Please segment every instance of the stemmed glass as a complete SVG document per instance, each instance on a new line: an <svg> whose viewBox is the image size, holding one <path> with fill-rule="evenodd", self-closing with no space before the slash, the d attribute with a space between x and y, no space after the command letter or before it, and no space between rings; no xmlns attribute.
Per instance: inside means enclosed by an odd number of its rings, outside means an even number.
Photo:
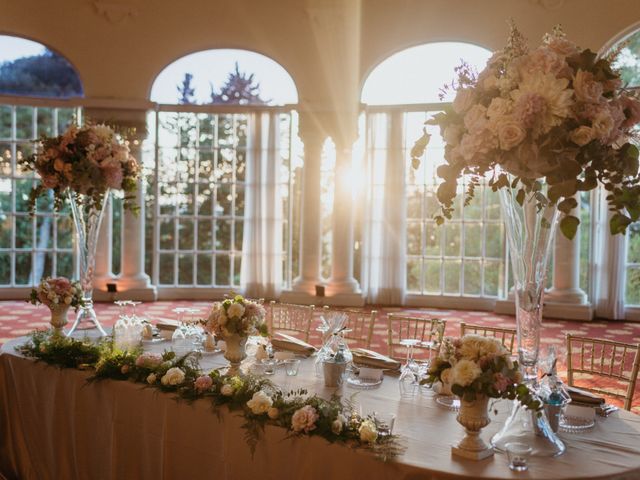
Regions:
<svg viewBox="0 0 640 480"><path fill-rule="evenodd" d="M420 344L420 341L416 339L404 339L400 341L400 345L404 346L407 351L407 355L405 363L402 367L399 379L399 384L401 397L406 398L411 398L415 395L417 387L417 377L416 373L417 369L417 365L414 360L413 355L414 347Z"/></svg>

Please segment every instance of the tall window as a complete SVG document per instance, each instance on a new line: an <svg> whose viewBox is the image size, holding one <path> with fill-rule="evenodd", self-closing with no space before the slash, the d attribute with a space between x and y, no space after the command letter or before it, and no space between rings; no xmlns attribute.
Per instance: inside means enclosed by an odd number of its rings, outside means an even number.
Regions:
<svg viewBox="0 0 640 480"><path fill-rule="evenodd" d="M29 215L27 204L29 193L36 181L32 173L26 174L21 171L17 162L33 153L36 140L43 135L54 136L65 130L69 124L78 119L80 112L77 108L63 107L64 102L52 100L16 100L18 96L59 98L82 96L82 87L79 77L67 60L38 43L15 37L0 36L0 121L0 286L9 287L34 285L42 276L59 275L72 276L73 270L72 223L66 210L55 215L52 210L52 198L39 198L37 205L37 213L34 218Z"/></svg>
<svg viewBox="0 0 640 480"><path fill-rule="evenodd" d="M426 121L452 99L450 94L440 95L441 88L453 80L455 67L464 59L478 71L482 69L490 55L489 51L478 46L461 43L434 43L407 49L390 57L373 70L363 88L362 101L368 105L368 115L378 117L368 124L379 132L369 132L368 138L379 138L369 148L373 155L378 155L389 146L379 142L380 132L388 128L393 118L401 120L402 142L402 158L405 162L406 233L406 290L408 294L484 297L496 297L504 295L506 280L504 234L498 196L483 186L478 188L473 202L465 207L458 201L453 219L438 227L432 218L438 209L436 194L438 183L436 172L438 166L444 162L444 146L439 130L430 126L426 127L432 137L419 169L414 170L410 164L409 152L415 140L420 137Z"/></svg>
<svg viewBox="0 0 640 480"><path fill-rule="evenodd" d="M234 50L214 50L189 55L168 66L158 77L152 89L152 100L162 103L150 120L151 140L155 143L145 160L148 181L147 269L157 285L176 287L239 287L246 216L247 189L258 187L247 184L248 157L259 134L254 120L259 113L268 114L277 123L275 144L263 147L277 150L280 158L271 160L277 170L278 208L282 211L281 235L283 266L282 285L290 284L294 263L292 243L297 242L297 230L291 225L297 204L290 201L302 166L296 153L300 149L292 133L296 131L297 117L285 104L297 103L297 94L292 79L281 66L266 57L250 52Z"/></svg>

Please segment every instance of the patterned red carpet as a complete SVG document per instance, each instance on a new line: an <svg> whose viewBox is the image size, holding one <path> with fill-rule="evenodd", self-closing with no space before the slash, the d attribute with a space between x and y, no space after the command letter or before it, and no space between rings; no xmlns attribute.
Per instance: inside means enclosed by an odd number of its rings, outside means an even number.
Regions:
<svg viewBox="0 0 640 480"><path fill-rule="evenodd" d="M566 351L564 335L568 333L591 337L607 339L630 343L640 343L640 323L599 321L591 322L584 322L545 320L543 324L542 341L543 346L555 345L561 354ZM421 309L380 308L371 348L386 354L386 337L387 333L386 314L395 311L400 311L421 316L441 318L447 320L447 335L459 335L459 323L464 322L491 326L515 328L515 317L486 312L451 310ZM35 329L47 327L49 318L48 311L44 306L36 307L21 301L2 301L0 305L0 344L11 338L24 335ZM147 317L152 321L162 318L176 319L177 315L172 311L177 307L187 306L199 309L200 314L195 314L196 318L205 316L209 302L187 301L161 301L139 305L136 313ZM112 326L120 310L118 306L108 303L96 304L97 315L105 326ZM613 380L589 378L585 382L596 384L603 387L621 389ZM640 385L636 385L633 411L640 414ZM318 344L318 336L312 336L311 343ZM621 404L613 399L611 403ZM563 364L558 370L564 369Z"/></svg>

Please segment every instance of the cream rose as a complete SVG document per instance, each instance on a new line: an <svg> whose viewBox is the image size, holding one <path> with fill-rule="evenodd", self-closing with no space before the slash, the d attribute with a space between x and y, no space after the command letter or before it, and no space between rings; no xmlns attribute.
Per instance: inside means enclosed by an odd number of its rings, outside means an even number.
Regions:
<svg viewBox="0 0 640 480"><path fill-rule="evenodd" d="M220 392L223 396L232 396L234 392L234 390L232 386L228 384L226 384L222 386Z"/></svg>
<svg viewBox="0 0 640 480"><path fill-rule="evenodd" d="M500 147L503 150L509 150L522 142L526 136L526 132L519 122L512 120L506 120L499 123L497 129L498 138Z"/></svg>
<svg viewBox="0 0 640 480"><path fill-rule="evenodd" d="M344 423L346 423L346 418L341 414L339 414L336 419L332 422L331 430L335 435L339 435L342 431L344 427Z"/></svg>
<svg viewBox="0 0 640 480"><path fill-rule="evenodd" d="M602 140L606 140L609 136L614 126L614 120L611 114L608 110L602 109L596 116L593 120L592 124L594 133L596 137Z"/></svg>
<svg viewBox="0 0 640 480"><path fill-rule="evenodd" d="M574 143L579 146L583 146L591 142L594 138L594 132L592 128L587 126L581 126L570 132L570 140Z"/></svg>
<svg viewBox="0 0 640 480"><path fill-rule="evenodd" d="M253 414L258 415L262 414L267 413L272 406L273 403L271 398L262 390L253 394L252 398L246 403L246 404L252 412Z"/></svg>
<svg viewBox="0 0 640 480"><path fill-rule="evenodd" d="M279 411L277 408L273 407L272 407L268 409L267 414L270 419L274 420L278 418L279 416Z"/></svg>
<svg viewBox="0 0 640 480"><path fill-rule="evenodd" d="M361 424L358 430L360 441L366 443L373 443L377 440L378 434L377 429L373 421L368 420L364 420Z"/></svg>
<svg viewBox="0 0 640 480"><path fill-rule="evenodd" d="M292 417L292 429L296 432L300 432L304 431L306 433L315 429L316 427L315 423L319 419L319 415L314 407L310 405L307 405L295 411Z"/></svg>
<svg viewBox="0 0 640 480"><path fill-rule="evenodd" d="M157 380L157 377L155 373L152 373L147 376L146 381L149 384L155 384Z"/></svg>
<svg viewBox="0 0 640 480"><path fill-rule="evenodd" d="M456 365L452 367L452 382L463 387L469 386L473 381L481 375L482 371L476 363L470 360L462 359L456 363Z"/></svg>
<svg viewBox="0 0 640 480"><path fill-rule="evenodd" d="M169 369L166 373L161 379L161 383L164 385L177 385L182 384L185 378L185 374L184 371L177 367L174 367Z"/></svg>
<svg viewBox="0 0 640 480"><path fill-rule="evenodd" d="M595 80L592 73L582 70L578 70L574 77L573 84L574 91L577 99L586 102L597 103L600 101L603 91L603 85L599 82Z"/></svg>
<svg viewBox="0 0 640 480"><path fill-rule="evenodd" d="M234 303L229 306L227 310L227 314L229 318L241 318L244 313L245 309L243 305L239 303Z"/></svg>

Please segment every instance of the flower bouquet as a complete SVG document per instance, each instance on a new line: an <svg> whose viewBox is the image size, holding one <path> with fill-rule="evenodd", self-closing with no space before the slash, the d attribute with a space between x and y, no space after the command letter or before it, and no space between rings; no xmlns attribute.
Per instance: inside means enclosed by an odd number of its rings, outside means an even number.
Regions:
<svg viewBox="0 0 640 480"><path fill-rule="evenodd" d="M480 430L489 424L488 409L488 398L516 399L533 412L540 410L541 404L530 392L526 385L522 384L522 376L517 362L512 361L509 352L498 339L473 335L466 335L458 339L444 338L439 354L428 370L428 378L421 383L440 382L445 385L451 385L451 392L461 398L461 407L456 420L465 427L467 434L452 450L454 454L477 460L485 458L493 454L493 450L479 437Z"/></svg>
<svg viewBox="0 0 640 480"><path fill-rule="evenodd" d="M63 328L67 323L67 313L69 308L72 307L77 311L80 307L84 306L84 301L82 289L79 282L72 282L68 279L64 277L55 278L47 277L42 279L37 288L32 289L30 297L28 301L34 305L43 304L47 306L51 312L51 318L50 322L53 328L53 334L58 335L61 333Z"/></svg>
<svg viewBox="0 0 640 480"><path fill-rule="evenodd" d="M37 198L49 190L53 191L54 209L59 210L67 197L70 202L78 239L81 286L84 292L84 305L69 333L70 336L80 325L88 322L88 328L97 328L101 335L106 335L96 317L92 300L93 280L98 234L107 199L111 189L124 190L124 209L136 211L135 197L139 167L135 159L131 156L127 142L122 141L111 127L101 124L90 124L83 127L72 125L60 136L41 139L37 153L21 161L24 170L37 172L42 181L31 191L29 202L31 214L35 213Z"/></svg>
<svg viewBox="0 0 640 480"><path fill-rule="evenodd" d="M229 374L234 375L238 373L241 361L246 357L245 348L247 337L254 335L267 336L267 326L265 322L266 312L262 305L254 301L248 300L240 295L236 295L231 299L227 299L221 302L215 302L205 325L206 330L226 342L225 358L231 362Z"/></svg>

